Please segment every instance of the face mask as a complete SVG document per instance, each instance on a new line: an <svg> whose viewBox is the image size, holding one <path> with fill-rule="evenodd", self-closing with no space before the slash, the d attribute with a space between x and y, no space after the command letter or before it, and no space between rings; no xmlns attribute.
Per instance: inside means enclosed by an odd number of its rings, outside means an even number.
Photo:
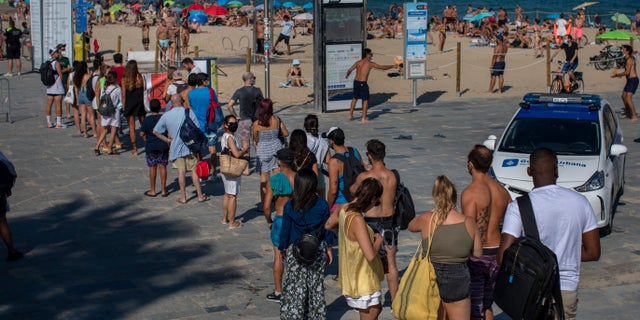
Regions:
<svg viewBox="0 0 640 320"><path fill-rule="evenodd" d="M238 127L238 123L236 122L228 124L228 128L230 132L235 133L237 131Z"/></svg>
<svg viewBox="0 0 640 320"><path fill-rule="evenodd" d="M568 44L570 42L568 40L564 40L564 44Z"/></svg>
<svg viewBox="0 0 640 320"><path fill-rule="evenodd" d="M255 85L256 83L255 77L251 82L251 85Z"/></svg>

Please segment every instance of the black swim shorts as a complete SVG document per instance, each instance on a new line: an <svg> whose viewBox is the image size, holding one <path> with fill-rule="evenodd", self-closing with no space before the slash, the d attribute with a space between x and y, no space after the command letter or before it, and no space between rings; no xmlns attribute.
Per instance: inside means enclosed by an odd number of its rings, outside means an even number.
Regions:
<svg viewBox="0 0 640 320"><path fill-rule="evenodd" d="M639 84L639 79L638 77L628 78L623 91L624 92L629 92L633 94L635 94Z"/></svg>
<svg viewBox="0 0 640 320"><path fill-rule="evenodd" d="M363 82L355 80L354 79L353 86L353 97L356 99L369 100L370 96L369 89L367 82Z"/></svg>

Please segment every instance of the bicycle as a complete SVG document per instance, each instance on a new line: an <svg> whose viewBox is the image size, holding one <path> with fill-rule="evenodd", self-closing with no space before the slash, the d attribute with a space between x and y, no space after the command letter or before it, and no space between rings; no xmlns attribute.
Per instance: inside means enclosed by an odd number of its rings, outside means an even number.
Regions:
<svg viewBox="0 0 640 320"><path fill-rule="evenodd" d="M551 83L550 93L577 93L581 94L584 93L584 85L583 76L582 72L573 71L575 80L572 81L570 77L568 82L565 86L564 80L564 76L569 72L562 72L562 68L563 62L558 60L558 67L557 71L551 71L551 75L555 77Z"/></svg>
<svg viewBox="0 0 640 320"><path fill-rule="evenodd" d="M625 66L625 62L624 57L620 48L616 46L607 45L600 51L599 55L592 57L591 60L597 70L606 70L610 69L614 67L620 69Z"/></svg>

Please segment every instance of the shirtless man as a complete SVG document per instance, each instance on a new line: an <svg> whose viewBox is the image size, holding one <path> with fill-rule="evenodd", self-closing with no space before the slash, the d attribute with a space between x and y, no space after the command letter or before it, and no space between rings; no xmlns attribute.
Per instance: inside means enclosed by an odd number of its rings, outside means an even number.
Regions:
<svg viewBox="0 0 640 320"><path fill-rule="evenodd" d="M149 49L150 38L149 37L150 28L144 16L142 16L141 15L139 24L141 28L142 32L142 43L145 51L148 51Z"/></svg>
<svg viewBox="0 0 640 320"><path fill-rule="evenodd" d="M368 84L367 83L369 74L372 68L383 70L388 70L394 68L396 65L379 65L371 60L373 56L371 49L365 48L362 55L362 59L353 64L348 70L345 78L348 78L353 70L357 70L353 84L353 96L350 107L349 119L353 120L353 114L357 100L362 98L362 123L371 122L367 118L367 111L370 97Z"/></svg>
<svg viewBox="0 0 640 320"><path fill-rule="evenodd" d="M637 121L638 119L634 104L633 103L632 98L638 88L639 80L637 75L635 58L633 55L633 48L629 45L623 45L622 50L625 60L625 69L621 72L614 72L611 76L612 78L617 77L626 77L627 80L621 97L625 108L625 112L624 116L632 121ZM635 142L640 142L640 139L636 139Z"/></svg>
<svg viewBox="0 0 640 320"><path fill-rule="evenodd" d="M366 143L368 162L372 165L370 169L359 174L356 180L350 188L350 192L354 194L360 185L365 179L373 177L379 181L383 187L383 193L380 199L381 205L381 216L366 216L365 221L374 231L382 234L384 246L380 248L379 255L382 261L385 273L387 274L387 279L391 301L395 298L396 293L398 289L398 271L396 263L396 256L398 229L394 224L394 200L396 195L397 181L393 172L385 167L384 160L386 149L385 145L379 140L373 139Z"/></svg>
<svg viewBox="0 0 640 320"><path fill-rule="evenodd" d="M167 26L169 26L169 38L170 42L168 52L168 57L170 65L175 65L177 50L177 45L176 40L178 36L178 34L179 28L176 28L172 21L175 19L171 18L171 20L167 19Z"/></svg>
<svg viewBox="0 0 640 320"><path fill-rule="evenodd" d="M504 81L503 77L505 66L505 57L507 53L508 47L504 43L504 39L503 35L499 34L496 37L497 44L494 48L494 52L490 68L491 74L490 87L487 93L492 93L496 82L496 77L498 80L498 92L501 93L503 92L503 85Z"/></svg>
<svg viewBox="0 0 640 320"><path fill-rule="evenodd" d="M483 256L479 258L470 257L468 264L471 280L471 319L493 319L493 314L491 308L493 301L493 291L497 274L499 267L496 260L496 256L500 243L500 224L504 216L507 206L511 201L508 191L487 174L492 161L492 155L489 149L481 145L476 145L468 155L467 168L472 178L471 182L462 193L461 198L462 213L476 221L480 232L483 246Z"/></svg>
<svg viewBox="0 0 640 320"><path fill-rule="evenodd" d="M157 37L160 49L162 51L161 58L161 62L165 64L167 57L167 49L170 45L170 27L168 27L166 21L162 18L161 25L157 27L156 36Z"/></svg>

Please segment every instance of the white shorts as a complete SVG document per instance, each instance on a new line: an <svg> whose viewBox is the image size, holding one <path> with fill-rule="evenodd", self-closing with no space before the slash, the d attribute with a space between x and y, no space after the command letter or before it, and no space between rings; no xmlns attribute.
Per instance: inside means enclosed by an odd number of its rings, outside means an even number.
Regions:
<svg viewBox="0 0 640 320"><path fill-rule="evenodd" d="M224 188L226 194L237 195L239 194L241 183L241 177L233 178L232 178L225 176L227 175L221 174L223 182Z"/></svg>
<svg viewBox="0 0 640 320"><path fill-rule="evenodd" d="M116 111L114 115L110 116L102 116L101 119L101 125L102 127L111 126L116 127L120 127L120 110L116 108Z"/></svg>
<svg viewBox="0 0 640 320"><path fill-rule="evenodd" d="M358 298L354 298L347 296L345 296L348 305L353 308L360 309L368 309L369 307L381 304L381 289L371 294L363 296Z"/></svg>

